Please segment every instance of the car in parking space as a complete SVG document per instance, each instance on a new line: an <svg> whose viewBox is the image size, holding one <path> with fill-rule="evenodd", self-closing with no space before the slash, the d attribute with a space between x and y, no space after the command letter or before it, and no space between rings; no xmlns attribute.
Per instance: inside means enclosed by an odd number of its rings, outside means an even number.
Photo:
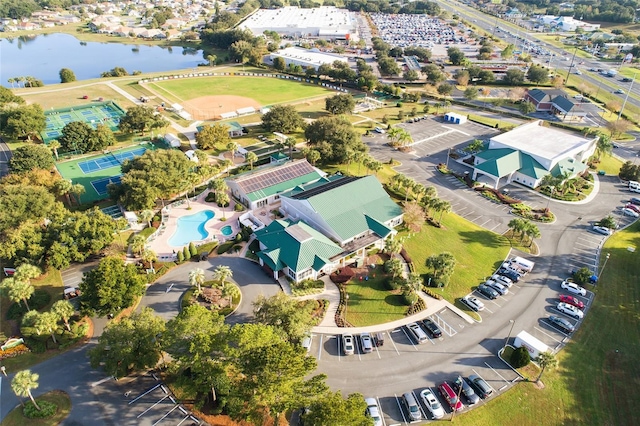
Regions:
<svg viewBox="0 0 640 426"><path fill-rule="evenodd" d="M505 286L493 280L488 280L484 283L492 288L502 295L504 295L508 294L508 288Z"/></svg>
<svg viewBox="0 0 640 426"><path fill-rule="evenodd" d="M640 206L640 198L635 197L631 197L629 201L629 202L633 204L638 205Z"/></svg>
<svg viewBox="0 0 640 426"><path fill-rule="evenodd" d="M621 213L625 216L630 216L636 218L640 217L640 213L637 212L629 208L626 208L626 207L622 209Z"/></svg>
<svg viewBox="0 0 640 426"><path fill-rule="evenodd" d="M469 376L469 381L470 385L474 388L477 394L480 398L485 399L489 397L493 394L493 388L482 378L478 375L474 374Z"/></svg>
<svg viewBox="0 0 640 426"><path fill-rule="evenodd" d="M452 388L447 382L442 382L438 387L438 389L443 398L447 401L452 410L459 411L463 411L464 407L463 403L459 399L457 395Z"/></svg>
<svg viewBox="0 0 640 426"><path fill-rule="evenodd" d="M421 344L425 343L429 340L426 334L415 321L411 323L407 324L407 328L409 331L409 333L415 341L416 343Z"/></svg>
<svg viewBox="0 0 640 426"><path fill-rule="evenodd" d="M550 324L564 332L568 334L573 333L571 332L575 331L575 326L565 319L557 316L548 316L548 322L549 320Z"/></svg>
<svg viewBox="0 0 640 426"><path fill-rule="evenodd" d="M559 298L561 302L566 303L570 305L572 305L578 308L579 309L584 309L585 306L583 302L576 298L576 297L568 295L560 295Z"/></svg>
<svg viewBox="0 0 640 426"><path fill-rule="evenodd" d="M402 399L403 404L409 415L410 420L414 421L418 421L422 420L422 414L419 406L412 392L408 392L403 394Z"/></svg>
<svg viewBox="0 0 640 426"><path fill-rule="evenodd" d="M386 133L385 130L380 127L375 127L375 132L379 133L380 134L384 134Z"/></svg>
<svg viewBox="0 0 640 426"><path fill-rule="evenodd" d="M624 207L628 209L630 209L636 212L636 213L640 213L640 206L634 205L636 204L629 203L624 206Z"/></svg>
<svg viewBox="0 0 640 426"><path fill-rule="evenodd" d="M565 280L561 283L561 288L571 293L583 296L586 296L586 289L576 284L576 283Z"/></svg>
<svg viewBox="0 0 640 426"><path fill-rule="evenodd" d="M513 282L515 283L519 282L519 281L521 277L517 272L510 270L505 269L507 268L499 268L496 274L504 276L508 278Z"/></svg>
<svg viewBox="0 0 640 426"><path fill-rule="evenodd" d="M422 322L422 324L424 328L431 336L435 338L439 338L442 336L442 332L440 328L438 326L433 320L429 318L425 318Z"/></svg>
<svg viewBox="0 0 640 426"><path fill-rule="evenodd" d="M582 319L584 315L584 312L572 305L563 302L559 302L557 306L557 310L565 314L577 319Z"/></svg>
<svg viewBox="0 0 640 426"><path fill-rule="evenodd" d="M373 344L372 339L370 333L366 332L364 332L360 334L360 336L362 351L365 353L371 353L373 350Z"/></svg>
<svg viewBox="0 0 640 426"><path fill-rule="evenodd" d="M349 334L343 334L342 339L343 351L345 355L353 355L355 351L354 344L354 340L353 335Z"/></svg>
<svg viewBox="0 0 640 426"><path fill-rule="evenodd" d="M427 388L420 392L420 396L425 406L431 413L434 419L439 419L444 418L445 412L441 404L431 390L432 389Z"/></svg>
<svg viewBox="0 0 640 426"><path fill-rule="evenodd" d="M499 295L499 294L496 290L489 286L485 284L480 284L477 289L478 292L484 296L491 300L496 299Z"/></svg>
<svg viewBox="0 0 640 426"><path fill-rule="evenodd" d="M365 402L367 403L367 413L369 417L373 420L373 426L383 426L383 421L380 412L379 406L375 398L365 398Z"/></svg>
<svg viewBox="0 0 640 426"><path fill-rule="evenodd" d="M472 296L466 296L461 299L461 301L474 311L476 312L483 311L485 307L483 303L479 300L476 298Z"/></svg>
<svg viewBox="0 0 640 426"><path fill-rule="evenodd" d="M513 285L513 281L509 278L505 276L497 274L491 275L491 279L504 285L505 285L510 288Z"/></svg>
<svg viewBox="0 0 640 426"><path fill-rule="evenodd" d="M469 405L474 405L480 401L479 397L474 390L469 384L462 376L458 376L452 383L452 387L454 391L458 395L464 395Z"/></svg>
<svg viewBox="0 0 640 426"><path fill-rule="evenodd" d="M599 234L605 235L607 236L611 235L612 231L612 230L606 227L597 225L594 225L592 228L593 231Z"/></svg>

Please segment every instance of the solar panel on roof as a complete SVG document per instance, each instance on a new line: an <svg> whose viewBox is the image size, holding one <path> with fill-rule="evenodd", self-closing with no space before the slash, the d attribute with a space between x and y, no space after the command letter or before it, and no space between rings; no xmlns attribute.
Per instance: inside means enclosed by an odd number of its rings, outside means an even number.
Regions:
<svg viewBox="0 0 640 426"><path fill-rule="evenodd" d="M324 192L341 186L355 181L362 177L343 177L338 179L308 190L299 193L292 196L291 198L298 200L304 200L320 194Z"/></svg>
<svg viewBox="0 0 640 426"><path fill-rule="evenodd" d="M315 172L315 170L308 162L304 161L291 163L284 166L262 172L254 175L250 175L245 178L237 180L237 183L245 193L252 193L307 174Z"/></svg>

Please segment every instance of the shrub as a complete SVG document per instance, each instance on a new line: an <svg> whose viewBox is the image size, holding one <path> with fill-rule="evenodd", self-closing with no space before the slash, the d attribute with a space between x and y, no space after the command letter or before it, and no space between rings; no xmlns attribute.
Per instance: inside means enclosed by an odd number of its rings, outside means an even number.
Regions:
<svg viewBox="0 0 640 426"><path fill-rule="evenodd" d="M219 254L223 254L227 252L233 247L234 243L234 241L228 241L218 246L217 253Z"/></svg>
<svg viewBox="0 0 640 426"><path fill-rule="evenodd" d="M24 339L31 352L39 354L45 352L47 348L45 342L37 339L34 337L29 337ZM49 337L48 335L44 337Z"/></svg>
<svg viewBox="0 0 640 426"><path fill-rule="evenodd" d="M234 211L239 212L243 211L244 210L244 206L242 204L238 203L236 203L234 207Z"/></svg>
<svg viewBox="0 0 640 426"><path fill-rule="evenodd" d="M49 303L51 299L51 295L45 291L41 289L35 289L33 295L29 298L28 302L29 306L32 310L39 310L45 307ZM9 308L7 312L7 319L12 320L16 320L21 318L27 311L26 307L24 306L24 302L21 301L20 303L13 303Z"/></svg>
<svg viewBox="0 0 640 426"><path fill-rule="evenodd" d="M187 261L191 259L191 255L190 251L189 251L187 246L186 245L183 249L183 253L185 261Z"/></svg>
<svg viewBox="0 0 640 426"><path fill-rule="evenodd" d="M330 279L337 284L345 283L352 279L355 275L355 273L350 267L346 267L339 269L330 275Z"/></svg>
<svg viewBox="0 0 640 426"><path fill-rule="evenodd" d="M524 367L528 365L530 361L530 357L529 353L525 347L521 346L512 353L510 361L511 365L515 368L520 368Z"/></svg>
<svg viewBox="0 0 640 426"><path fill-rule="evenodd" d="M402 287L405 283L405 280L401 277L389 277L385 282L386 288L393 291L398 289Z"/></svg>
<svg viewBox="0 0 640 426"><path fill-rule="evenodd" d="M440 300L442 299L442 295L439 294L430 289L425 286L424 289L425 293L431 297L436 298L434 299Z"/></svg>
<svg viewBox="0 0 640 426"><path fill-rule="evenodd" d="M417 313L426 309L426 304L422 298L418 298L418 299L414 304L409 307L406 313L406 315L412 315Z"/></svg>
<svg viewBox="0 0 640 426"><path fill-rule="evenodd" d="M29 352L29 348L25 345L21 344L14 347L3 350L5 351L0 350L0 360L8 358L16 357L16 356Z"/></svg>
<svg viewBox="0 0 640 426"><path fill-rule="evenodd" d="M211 203L216 202L216 198L215 193L211 192L210 192L206 195L205 200L206 202L210 202Z"/></svg>
<svg viewBox="0 0 640 426"><path fill-rule="evenodd" d="M57 405L45 400L41 400L37 402L40 409L39 411L30 400L25 405L23 412L24 416L28 418L45 418L49 417L53 415L57 412Z"/></svg>
<svg viewBox="0 0 640 426"><path fill-rule="evenodd" d="M191 256L196 256L197 254L198 253L194 243L192 242L190 242L189 245L189 251Z"/></svg>
<svg viewBox="0 0 640 426"><path fill-rule="evenodd" d="M418 301L419 297L415 292L405 292L402 294L403 300L403 301L407 306L411 306L415 304Z"/></svg>
<svg viewBox="0 0 640 426"><path fill-rule="evenodd" d="M180 263L184 262L185 258L182 250L177 252L177 257L178 263Z"/></svg>

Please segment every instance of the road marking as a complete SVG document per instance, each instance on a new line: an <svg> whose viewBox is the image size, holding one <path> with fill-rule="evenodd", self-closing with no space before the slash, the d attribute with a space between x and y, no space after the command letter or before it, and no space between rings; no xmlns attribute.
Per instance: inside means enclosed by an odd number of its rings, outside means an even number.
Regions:
<svg viewBox="0 0 640 426"><path fill-rule="evenodd" d="M160 399L155 403L138 415L136 418L138 418L138 419L144 415L149 411L166 399L170 396L168 395L166 395Z"/></svg>
<svg viewBox="0 0 640 426"><path fill-rule="evenodd" d="M404 327L401 327L401 329L405 335L416 351L418 351L418 349L416 345L414 344L413 340L408 334L405 330Z"/></svg>
<svg viewBox="0 0 640 426"><path fill-rule="evenodd" d="M412 395L413 395L416 402L419 408L421 413L422 413L423 419L427 419L427 415L419 401L421 401L420 400L413 390L412 392L411 390Z"/></svg>
<svg viewBox="0 0 640 426"><path fill-rule="evenodd" d="M114 378L112 376L108 376L110 377L107 377L98 381L92 383L91 386L92 387L94 387L106 382Z"/></svg>
<svg viewBox="0 0 640 426"><path fill-rule="evenodd" d="M553 336L547 333L541 329L534 327L534 329L542 333L548 337L559 343L563 342L561 341L563 340L559 340ZM561 334L567 337L568 337L567 335L559 331L557 331Z"/></svg>
<svg viewBox="0 0 640 426"><path fill-rule="evenodd" d="M494 390L495 390L489 383L489 382L484 379L475 369L472 369L472 371L474 371L478 377L485 381L490 388ZM501 377L503 377L499 375L500 374L497 374ZM490 365L489 367L491 368ZM486 365L486 362L485 363ZM493 368L492 369L493 371Z"/></svg>
<svg viewBox="0 0 640 426"><path fill-rule="evenodd" d="M437 314L433 314L437 317L436 323L437 322L439 326L441 322L443 324L449 328L449 332L445 327L443 327L445 332L451 337L456 334L457 334L457 331L451 326L442 318L436 313ZM446 308L445 310L441 311L441 313L446 312Z"/></svg>
<svg viewBox="0 0 640 426"><path fill-rule="evenodd" d="M162 417L151 426L155 426L162 422L165 418L169 416L175 409L179 407L179 405L176 405L170 410Z"/></svg>
<svg viewBox="0 0 640 426"><path fill-rule="evenodd" d="M394 392L394 396L396 400L399 410L402 416L405 423L405 424L409 424L408 423L401 405L398 397Z"/></svg>
<svg viewBox="0 0 640 426"><path fill-rule="evenodd" d="M507 383L507 386L510 382L505 378L489 364L485 361L484 363L497 375L503 380Z"/></svg>
<svg viewBox="0 0 640 426"><path fill-rule="evenodd" d="M322 359L321 358L322 352L322 344L324 335L322 334L320 334L320 340L318 352L318 360Z"/></svg>
<svg viewBox="0 0 640 426"><path fill-rule="evenodd" d="M168 293L173 288L174 284L175 283L171 283L169 287L166 289L166 293Z"/></svg>
<svg viewBox="0 0 640 426"><path fill-rule="evenodd" d="M391 335L391 333L398 331L400 330L395 330L389 333L388 332L389 338L389 339L393 345L395 350L396 351L398 355L400 355L399 351Z"/></svg>
<svg viewBox="0 0 640 426"><path fill-rule="evenodd" d="M161 386L163 384L157 384L142 394L130 401L129 401L128 405L132 405L131 404L136 402L137 401L141 398L152 392Z"/></svg>

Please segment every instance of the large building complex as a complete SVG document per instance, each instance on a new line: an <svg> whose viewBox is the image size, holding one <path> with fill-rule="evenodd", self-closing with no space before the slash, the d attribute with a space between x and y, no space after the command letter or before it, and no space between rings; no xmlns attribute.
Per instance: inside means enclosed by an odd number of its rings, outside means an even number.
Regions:
<svg viewBox="0 0 640 426"><path fill-rule="evenodd" d="M283 59L287 67L291 65L298 65L304 68L312 67L317 71L320 66L324 64L332 64L336 61L347 63L348 62L347 58L336 54L322 52L315 48L313 49L306 49L295 47L289 47L272 53L264 60L269 65L273 65L273 61L277 56Z"/></svg>
<svg viewBox="0 0 640 426"><path fill-rule="evenodd" d="M248 29L255 35L261 35L267 30L276 32L282 36L297 38L310 38L352 40L357 41L359 38L357 28L357 19L356 14L345 9L341 9L331 6L325 6L317 8L305 9L293 6L274 9L261 9L250 16L237 27L244 29Z"/></svg>

